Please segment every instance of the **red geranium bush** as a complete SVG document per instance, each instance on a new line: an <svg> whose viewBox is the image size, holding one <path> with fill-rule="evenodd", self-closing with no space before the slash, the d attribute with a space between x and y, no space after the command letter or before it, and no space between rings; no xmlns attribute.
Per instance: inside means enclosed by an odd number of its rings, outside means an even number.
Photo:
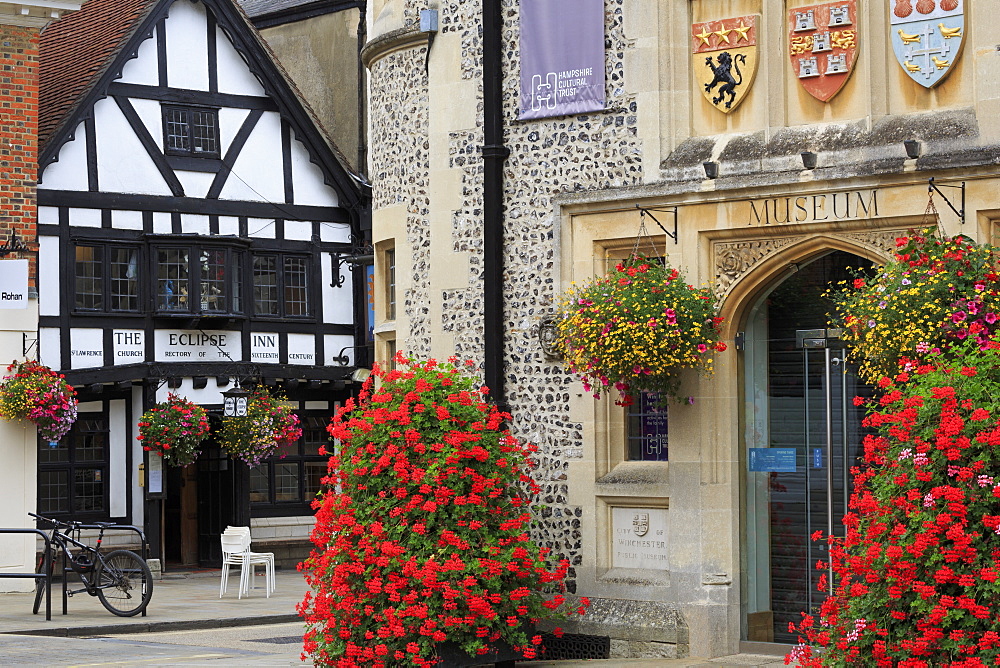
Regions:
<svg viewBox="0 0 1000 668"><path fill-rule="evenodd" d="M879 381L883 396L875 402L865 423L876 432L865 439L864 466L854 469L855 485L849 514L843 519L848 533L842 542L830 539L836 592L822 605L818 621L807 616L799 629L804 641L789 657L806 666L898 666L910 668L994 666L1000 664L1000 349L995 341L980 351L980 342L964 342L945 354L906 364L902 373ZM825 592L829 584L824 575L818 589Z"/></svg>
<svg viewBox="0 0 1000 668"><path fill-rule="evenodd" d="M318 666L434 666L441 643L454 642L472 656L486 653L500 641L507 642L527 658L535 658L541 639L526 626L544 617L559 616L570 605L561 594L545 595L541 592L559 588L569 565L564 561L552 567L526 531L531 522L530 497L539 491L527 473L533 447L519 443L500 425L510 417L485 402L486 388L476 389L474 379L451 364L417 363L398 355L398 370L375 369L356 402L350 399L334 418L328 430L338 442L325 492L318 501L311 557L301 566L312 589L298 608L306 620L305 651Z"/></svg>

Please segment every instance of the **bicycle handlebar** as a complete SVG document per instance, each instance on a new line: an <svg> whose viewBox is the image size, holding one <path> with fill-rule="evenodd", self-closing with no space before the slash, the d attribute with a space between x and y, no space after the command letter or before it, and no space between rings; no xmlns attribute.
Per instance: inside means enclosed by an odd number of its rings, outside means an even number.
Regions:
<svg viewBox="0 0 1000 668"><path fill-rule="evenodd" d="M28 515L39 521L48 523L53 527L57 528L74 529L81 522L67 522L60 520L44 517L28 511Z"/></svg>

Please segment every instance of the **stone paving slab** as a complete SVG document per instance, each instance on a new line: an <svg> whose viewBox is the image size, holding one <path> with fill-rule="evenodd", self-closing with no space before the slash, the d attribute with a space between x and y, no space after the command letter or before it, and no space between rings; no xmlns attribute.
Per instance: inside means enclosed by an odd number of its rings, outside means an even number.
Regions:
<svg viewBox="0 0 1000 668"><path fill-rule="evenodd" d="M238 571L231 571L229 590L223 598L219 598L220 570L201 571L165 574L162 580L155 580L153 596L146 617L121 618L109 613L95 597L80 594L68 599L68 615L61 615L61 583L54 583L52 620L46 623L43 608L38 615L30 614L34 593L0 593L0 634L18 634L22 636L55 636L72 638L257 625L295 622L299 620L294 608L303 598L308 588L301 574L291 570L277 570L276 575L276 590L269 598L265 597L262 574L254 579L257 584L248 597L237 599ZM742 654L714 659L697 658L677 659L623 659L545 662L518 662L519 668L748 668L777 668L784 665L782 657ZM70 588L78 586L71 577Z"/></svg>
<svg viewBox="0 0 1000 668"><path fill-rule="evenodd" d="M237 598L239 572L231 569L229 587L225 596L219 599L220 570L210 570L177 574L165 574L163 580L155 580L152 598L146 616L118 617L107 611L96 597L91 597L84 593L68 598L68 615L62 615L61 583L53 583L52 621L45 621L43 602L38 615L30 614L34 593L0 593L0 633L70 636L113 634L286 622L298 620L294 607L303 599L307 586L302 575L292 570L276 570L276 589L269 599L265 595L263 575L255 577L256 586L247 597ZM70 589L80 585L71 577Z"/></svg>

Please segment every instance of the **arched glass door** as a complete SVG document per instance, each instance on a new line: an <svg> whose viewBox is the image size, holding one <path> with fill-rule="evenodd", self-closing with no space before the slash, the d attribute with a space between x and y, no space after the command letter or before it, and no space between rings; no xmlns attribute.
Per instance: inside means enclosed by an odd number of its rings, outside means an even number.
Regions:
<svg viewBox="0 0 1000 668"><path fill-rule="evenodd" d="M861 451L863 410L853 405L853 397L872 394L845 361L845 350L837 331L828 328L829 301L822 296L831 284L849 278L848 267L871 267L870 261L844 252L832 252L802 266L760 297L750 312L745 332L745 428L743 441L746 475L745 524L746 566L744 582L745 638L752 641L795 642L797 637L788 631L789 622L799 623L803 612L815 612L826 596L816 588L820 573L814 565L828 559L826 544L810 540L814 531L844 535L841 519L845 513L850 492L849 468L857 463Z"/></svg>

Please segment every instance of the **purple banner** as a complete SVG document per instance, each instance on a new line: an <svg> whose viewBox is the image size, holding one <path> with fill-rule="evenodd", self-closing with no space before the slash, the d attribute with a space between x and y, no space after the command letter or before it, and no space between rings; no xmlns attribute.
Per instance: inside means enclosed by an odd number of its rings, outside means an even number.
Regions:
<svg viewBox="0 0 1000 668"><path fill-rule="evenodd" d="M534 119L604 110L605 104L604 0L520 0L520 119Z"/></svg>

